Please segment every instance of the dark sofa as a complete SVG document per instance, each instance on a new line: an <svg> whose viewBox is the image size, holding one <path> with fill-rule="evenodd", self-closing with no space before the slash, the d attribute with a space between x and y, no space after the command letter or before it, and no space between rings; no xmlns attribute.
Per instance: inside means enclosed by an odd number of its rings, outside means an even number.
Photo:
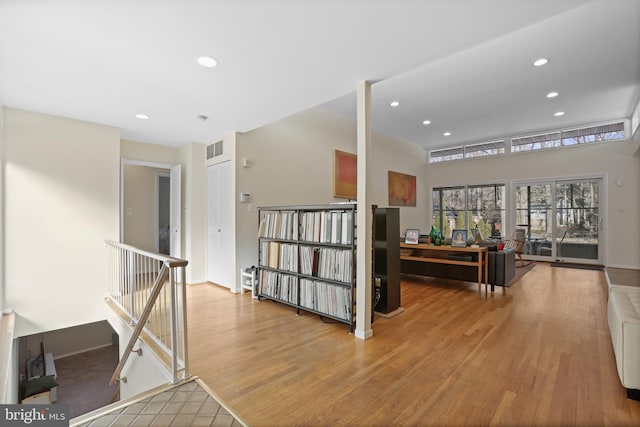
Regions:
<svg viewBox="0 0 640 427"><path fill-rule="evenodd" d="M401 260L401 273L421 275L457 280L473 282L477 282L477 268L475 267L407 260ZM511 248L506 248L502 251L498 251L494 248L490 248L488 254L488 282L493 293L495 286L509 287L515 275L516 257L515 250Z"/></svg>

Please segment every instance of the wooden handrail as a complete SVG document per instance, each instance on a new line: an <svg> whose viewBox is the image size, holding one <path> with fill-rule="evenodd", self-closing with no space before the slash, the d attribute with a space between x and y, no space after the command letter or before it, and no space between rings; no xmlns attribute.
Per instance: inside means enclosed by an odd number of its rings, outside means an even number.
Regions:
<svg viewBox="0 0 640 427"><path fill-rule="evenodd" d="M119 362L111 378L110 383L112 385L119 380L120 374L126 363L130 354L144 327L163 286L166 279L169 273L169 269L166 263L163 264L159 273L155 281L149 298L143 310Z"/></svg>
<svg viewBox="0 0 640 427"><path fill-rule="evenodd" d="M184 375L188 375L186 342L186 291L184 286L185 268L189 261L160 254L148 252L127 244L104 240L112 255L110 259L109 298L129 316L133 330L125 350L112 376L110 383L114 384L118 380L124 382L122 372L131 352L144 331L150 332L150 338L160 346L171 358L171 368L174 382L178 380L179 358L183 363L182 370ZM164 331L150 330L148 322L152 315L159 314L158 310L166 316L170 327L169 342L164 342ZM166 298L159 298L167 286L169 290L170 301L168 307ZM141 313L137 313L141 306Z"/></svg>
<svg viewBox="0 0 640 427"><path fill-rule="evenodd" d="M133 246L127 244L115 242L110 240L104 240L108 245L121 248L150 258L158 260L162 262L166 265L171 268L178 267L183 267L187 265L189 261L182 259L176 258L169 256L145 251Z"/></svg>

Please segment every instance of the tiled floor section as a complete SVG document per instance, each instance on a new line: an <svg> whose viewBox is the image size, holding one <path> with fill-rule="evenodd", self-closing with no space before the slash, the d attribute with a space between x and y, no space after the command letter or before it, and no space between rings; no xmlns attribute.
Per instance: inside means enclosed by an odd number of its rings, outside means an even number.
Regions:
<svg viewBox="0 0 640 427"><path fill-rule="evenodd" d="M167 427L208 426L229 426L238 427L246 425L231 414L196 381L193 380L168 390L132 403L126 406L106 412L88 421L76 424L73 419L70 425L80 427L112 427L163 426Z"/></svg>

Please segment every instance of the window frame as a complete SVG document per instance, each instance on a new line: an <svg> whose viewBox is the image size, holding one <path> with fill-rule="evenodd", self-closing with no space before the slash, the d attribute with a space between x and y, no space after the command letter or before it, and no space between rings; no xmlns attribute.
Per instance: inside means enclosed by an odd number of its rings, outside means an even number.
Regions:
<svg viewBox="0 0 640 427"><path fill-rule="evenodd" d="M472 184L444 187L437 187L432 189L432 222L441 232L444 238L449 238L451 230L463 228L468 230L468 236L472 235L472 231L477 225L483 238L493 237L498 238L503 238L507 209L507 183L491 183L489 184ZM487 204L493 204L494 209L481 209L471 206L472 201L479 199L472 196L471 191L493 187L493 197ZM461 192L463 196L462 209L458 206L448 206L445 200L447 190ZM498 221L484 221L491 216L495 219L499 217ZM486 205L482 201L481 206ZM459 220L462 215L462 222ZM494 232L499 231L499 235Z"/></svg>
<svg viewBox="0 0 640 427"><path fill-rule="evenodd" d="M558 130L552 130L531 135L517 136L485 142L468 144L431 150L426 153L427 164L440 163L451 161L502 155L513 153L525 153L557 148L562 148L623 141L630 139L630 119L626 118L617 120Z"/></svg>

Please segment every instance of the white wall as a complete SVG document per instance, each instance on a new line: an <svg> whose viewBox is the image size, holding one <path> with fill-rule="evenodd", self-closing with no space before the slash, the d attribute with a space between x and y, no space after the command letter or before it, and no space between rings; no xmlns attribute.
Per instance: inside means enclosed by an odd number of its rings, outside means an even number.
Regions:
<svg viewBox="0 0 640 427"><path fill-rule="evenodd" d="M5 208L4 237L5 262L4 275L4 305L17 311L16 337L101 320L102 299L106 289L106 269L104 239L119 240L119 173L120 141L119 130L112 127L13 109L4 107L4 166L5 170L4 203Z"/></svg>
<svg viewBox="0 0 640 427"><path fill-rule="evenodd" d="M176 148L124 139L122 139L120 145L122 159L138 160L161 163L174 164L180 163L179 153Z"/></svg>
<svg viewBox="0 0 640 427"><path fill-rule="evenodd" d="M400 141L384 134L374 132L372 140L373 152L373 171L372 184L375 190L373 203L381 207L389 206L388 195L388 170L416 176L416 207L400 207L400 230L403 235L407 228L420 229L423 234L430 231L431 216L426 214L428 203L431 197L430 190L426 176L426 154L424 150L414 144Z"/></svg>
<svg viewBox="0 0 640 427"><path fill-rule="evenodd" d="M256 207L279 205L324 204L346 200L332 197L333 149L356 153L356 123L323 109L315 108L289 117L258 129L237 136L236 157L236 195L241 192L251 193L253 198L252 205ZM372 181L374 189L372 203L382 207L388 206L388 170L417 176L417 207L400 207L401 232L408 227L426 229L429 220L424 214L426 207L425 152L417 146L379 134L374 134L373 173ZM240 203L236 197L236 214L237 262L239 267L257 265L257 239L258 217L255 209L250 210L247 204ZM244 168L241 161L248 158L252 166Z"/></svg>
<svg viewBox="0 0 640 427"><path fill-rule="evenodd" d="M45 352L52 353L54 359L66 357L113 345L112 335L114 331L106 320L96 322L26 336L20 337L21 357L22 361L26 360L29 355L34 356L40 353L40 345L43 344Z"/></svg>
<svg viewBox="0 0 640 427"><path fill-rule="evenodd" d="M206 144L192 143L179 148L179 155L182 166L182 221L183 239L182 243L183 257L189 261L186 271L186 280L189 284L206 282L206 276L206 169L205 165L206 157Z"/></svg>
<svg viewBox="0 0 640 427"><path fill-rule="evenodd" d="M605 228L603 237L606 265L624 268L640 268L640 238L628 239L627 236L640 236L640 193L637 188L640 181L640 158L632 156L630 148L633 143L628 141L580 146L526 153L514 153L508 155L431 164L427 168L426 178L430 188L463 184L506 183L508 190L513 181L528 180L538 180L548 177L554 179L602 176L605 184L606 198L599 201L602 208L606 204L607 209L599 214L604 216ZM623 180L623 186L616 185L617 180ZM430 201L428 209L432 209Z"/></svg>
<svg viewBox="0 0 640 427"><path fill-rule="evenodd" d="M4 244L1 243L4 242L4 186L4 134L4 107L0 103L0 310L5 309L4 296Z"/></svg>

